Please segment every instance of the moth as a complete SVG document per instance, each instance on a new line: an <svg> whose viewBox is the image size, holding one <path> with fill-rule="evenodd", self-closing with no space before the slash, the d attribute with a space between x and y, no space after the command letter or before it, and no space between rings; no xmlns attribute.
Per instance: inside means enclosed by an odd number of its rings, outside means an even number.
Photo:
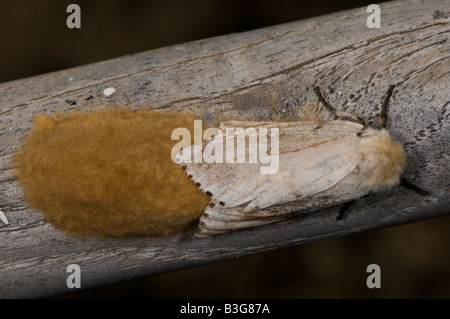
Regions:
<svg viewBox="0 0 450 319"><path fill-rule="evenodd" d="M337 111L328 104L316 86L315 91L322 105L331 112L334 119L329 121L315 120L292 122L261 122L231 121L220 124L221 131L230 132L219 138L212 138L190 145L187 151L180 151L175 160L202 191L210 196L210 201L200 218L196 237L200 237L223 233L239 229L263 225L287 218L294 211L309 211L348 202L372 192L398 184L405 162L405 153L402 147L392 139L385 127L387 108L394 86L391 85L383 104L380 119L380 128L367 127L362 120L350 113ZM278 129L278 148L274 154L278 156L279 164L278 170L272 174L261 174L260 165L247 160L243 163L207 162L197 163L189 159L197 153L225 144L223 140L252 138L261 127L269 131L274 128ZM252 149L246 146L246 160L251 156ZM289 202L289 210L282 206ZM246 128L255 128L250 131Z"/></svg>

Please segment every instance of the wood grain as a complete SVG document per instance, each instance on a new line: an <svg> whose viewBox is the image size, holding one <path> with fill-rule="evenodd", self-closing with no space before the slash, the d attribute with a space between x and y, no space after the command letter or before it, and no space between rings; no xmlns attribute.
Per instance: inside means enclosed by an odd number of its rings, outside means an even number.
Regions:
<svg viewBox="0 0 450 319"><path fill-rule="evenodd" d="M292 23L178 45L30 78L0 84L0 208L9 219L10 225L0 225L0 297L5 298L52 296L72 292L66 287L67 265L75 263L81 267L83 289L213 262L268 250L446 215L450 214L450 93L450 48L449 43L450 17L435 12L446 12L448 4L445 0L405 1L381 3L382 23L381 29L368 29L366 7ZM36 114L43 112L50 114L56 111L89 110L120 105L130 105L135 109L147 107L193 112L207 122L216 123L223 119L256 120L296 120L304 113L303 104L318 102L312 88L318 85L331 105L353 113L373 124L378 117L385 93L391 83L396 85L388 110L388 130L405 148L408 156L404 179L430 193L426 196L402 187L363 198L351 205L342 221L337 221L339 206L308 214L295 214L288 220L265 226L207 238L193 238L192 233L166 239L104 240L69 237L44 221L41 213L31 211L25 202L22 188L14 176L12 156L20 148ZM115 87L116 93L107 97L102 93L106 87Z"/></svg>

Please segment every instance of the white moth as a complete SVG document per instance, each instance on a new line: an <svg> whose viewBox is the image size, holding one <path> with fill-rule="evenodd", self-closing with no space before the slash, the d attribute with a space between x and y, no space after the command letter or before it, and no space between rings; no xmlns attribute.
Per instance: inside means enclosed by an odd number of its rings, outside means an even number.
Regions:
<svg viewBox="0 0 450 319"><path fill-rule="evenodd" d="M404 166L405 156L403 148L393 140L385 129L367 128L361 124L346 120L274 122L251 122L233 121L220 124L220 129L224 131L228 128L265 128L268 132L272 128L279 128L279 168L275 174L260 174L260 164L247 161L243 163L194 163L183 155L208 148L213 149L216 143L223 143L219 138L201 142L201 146L193 144L190 152L180 153L177 157L177 161L200 189L211 196L211 200L200 219L197 237L207 236L244 228L267 224L285 218L294 211L311 210L347 202L377 190L397 184ZM230 130L234 136L225 136L220 138L239 138L244 130ZM281 205L289 202L289 209ZM250 156L247 148L246 157Z"/></svg>

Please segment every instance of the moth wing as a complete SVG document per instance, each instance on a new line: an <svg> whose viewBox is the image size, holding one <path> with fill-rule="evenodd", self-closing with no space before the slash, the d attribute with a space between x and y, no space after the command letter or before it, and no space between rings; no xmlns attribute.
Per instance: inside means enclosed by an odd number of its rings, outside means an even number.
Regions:
<svg viewBox="0 0 450 319"><path fill-rule="evenodd" d="M199 223L198 230L195 235L197 237L203 237L222 233L239 229L253 227L271 223L282 219L289 212L283 212L283 213L266 210L262 210L250 212L244 212L242 207L232 207L232 208L217 206L212 207L208 206L201 217Z"/></svg>
<svg viewBox="0 0 450 319"><path fill-rule="evenodd" d="M276 126L276 124L282 124L283 122L278 123L274 122L267 122L247 121L242 121L230 120L232 121L221 122L219 128L223 131L227 129L225 128L246 128L255 127L253 128L260 127L271 127L272 125Z"/></svg>
<svg viewBox="0 0 450 319"><path fill-rule="evenodd" d="M306 148L329 140L333 138L346 137L353 135L364 129L364 126L358 123L347 121L310 121L288 122L263 122L241 121L228 121L220 124L219 128L223 131L230 128L236 129L241 128L245 129L254 128L257 130L264 128L269 131L273 128L278 128L280 132L280 141L279 146L280 153L284 153L299 149L301 147Z"/></svg>
<svg viewBox="0 0 450 319"><path fill-rule="evenodd" d="M280 150L278 171L273 174L261 174L259 165L235 164L231 171L226 172L225 179L218 176L216 182L220 184L221 189L213 193L212 199L216 202L222 202L228 207L234 207L245 205L244 211L249 211L261 209L277 204L281 204L322 192L332 187L345 177L358 165L362 155L357 152L357 139L341 137L336 138L294 151L284 152ZM280 138L280 146L284 139Z"/></svg>
<svg viewBox="0 0 450 319"><path fill-rule="evenodd" d="M333 154L330 158L322 161L308 161L309 157L296 154L280 154L280 171L271 175L261 175L258 167L256 171L249 170L246 164L233 164L237 166L242 166L242 170L234 168L233 172L242 176L229 184L223 184L231 181L228 176L221 180L219 175L216 184L229 186L221 189L222 193L216 196L213 194L211 202L202 215L199 224L199 229L196 236L201 237L217 234L239 229L263 225L283 219L288 212L283 212L265 209L271 206L288 202L322 192L332 187L351 172L360 160L360 156L354 154L350 158L340 155L354 150L345 148L347 143L342 143L338 141L331 151L329 145L318 147L311 156L315 157L321 155L326 151ZM291 169L300 163L305 163L304 169L294 171Z"/></svg>
<svg viewBox="0 0 450 319"><path fill-rule="evenodd" d="M325 122L309 121L289 123L263 122L245 122L233 121L231 125L221 127L231 127L279 128L279 170L274 174L261 174L261 163L249 163L248 159L249 155L247 150L245 163L236 163L236 156L233 163L203 163L186 163L186 158L181 158L187 167L186 172L199 186L205 192L210 192L214 201L218 203L223 202L228 207L240 206L247 203L248 208L262 208L319 192L331 187L348 174L358 163L361 156L356 150L360 138L356 134L364 127L353 122L337 121ZM224 143L221 139L214 139L203 144L203 151L206 145L223 147ZM193 152L199 152L199 147L192 146ZM268 147L268 153L273 151ZM244 133L238 132L235 136Z"/></svg>
<svg viewBox="0 0 450 319"><path fill-rule="evenodd" d="M322 122L314 121L306 121L291 123L261 122L241 122L235 121L222 124L221 128L279 128L279 167L277 172L273 174L261 174L261 163L195 163L186 163L186 172L204 192L209 192L212 198L210 203L201 219L200 229L213 229L222 232L271 222L282 216L263 209L271 206L292 201L324 191L332 187L351 172L359 162L362 156L356 151L360 138L356 135L364 126L353 122L339 121ZM214 140L204 143L203 147L220 145L220 139ZM247 160L249 154L245 152ZM272 152L269 146L268 153ZM234 135L243 134L239 132Z"/></svg>

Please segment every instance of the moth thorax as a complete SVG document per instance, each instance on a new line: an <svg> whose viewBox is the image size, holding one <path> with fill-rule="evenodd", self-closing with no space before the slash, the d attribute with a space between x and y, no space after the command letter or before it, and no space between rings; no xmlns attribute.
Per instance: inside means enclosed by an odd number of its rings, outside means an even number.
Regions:
<svg viewBox="0 0 450 319"><path fill-rule="evenodd" d="M404 167L406 155L402 147L398 143L394 141L385 129L377 130L369 128L366 131L360 143L359 150L362 154L362 158L360 163L357 168L360 179L360 185L370 190L376 190L392 186L399 183L400 177Z"/></svg>

